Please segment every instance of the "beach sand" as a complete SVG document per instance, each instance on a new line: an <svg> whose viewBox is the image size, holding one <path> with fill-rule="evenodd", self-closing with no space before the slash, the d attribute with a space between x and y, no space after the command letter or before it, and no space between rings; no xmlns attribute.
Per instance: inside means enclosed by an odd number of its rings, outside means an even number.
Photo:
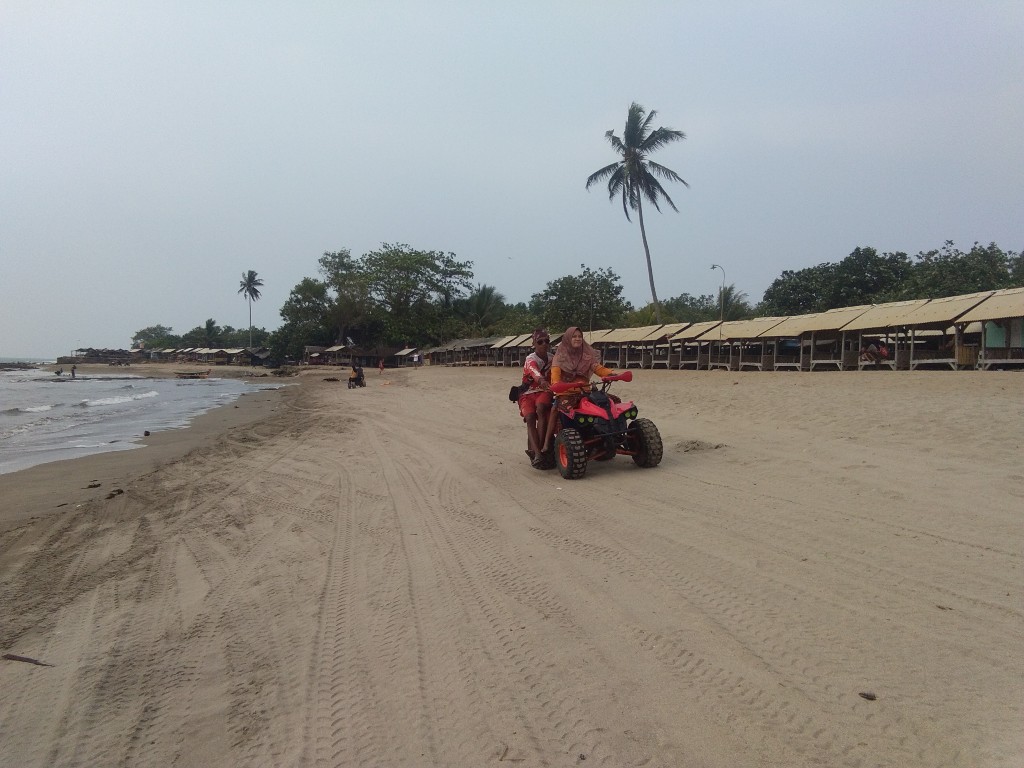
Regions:
<svg viewBox="0 0 1024 768"><path fill-rule="evenodd" d="M525 766L1020 766L1024 704L1024 524L1024 376L997 372L752 373L643 371L616 389L659 425L666 451L660 467L640 470L627 458L593 465L579 482L530 468L518 412L505 398L515 370L425 368L367 374L367 388L348 391L343 369L304 370L298 386L253 395L199 419L192 429L161 434L145 449L62 462L0 477L0 650L53 665L0 660L0 721L5 765L482 766L507 762Z"/></svg>

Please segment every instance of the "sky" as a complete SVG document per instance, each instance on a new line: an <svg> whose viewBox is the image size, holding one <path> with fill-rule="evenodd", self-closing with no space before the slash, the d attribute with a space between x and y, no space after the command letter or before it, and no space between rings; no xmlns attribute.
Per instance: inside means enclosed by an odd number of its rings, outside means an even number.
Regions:
<svg viewBox="0 0 1024 768"><path fill-rule="evenodd" d="M690 183L665 187L680 210L644 211L659 298L716 293L724 278L755 303L782 272L841 260L858 246L913 255L951 241L966 250L976 241L1023 249L1024 2L915 1L811 2L417 2L103 1L4 0L0 5L0 357L56 357L79 347L128 347L136 331L159 323L181 334L213 318L221 326L248 327L248 309L238 284L250 268L265 282L252 311L253 326L276 329L287 294L305 277L315 277L320 254L347 248L357 257L390 242L446 252L473 263L474 283L496 286L509 302L527 301L551 281L587 266L611 269L621 277L624 297L638 307L650 301L640 230L602 188L584 189L587 176L616 159L604 132L621 132L632 101L658 112L653 124L683 131L687 136L652 157Z"/></svg>

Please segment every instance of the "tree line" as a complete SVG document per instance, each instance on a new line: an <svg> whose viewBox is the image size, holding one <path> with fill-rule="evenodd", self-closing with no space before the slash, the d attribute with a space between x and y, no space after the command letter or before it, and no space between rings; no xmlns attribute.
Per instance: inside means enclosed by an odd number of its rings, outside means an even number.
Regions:
<svg viewBox="0 0 1024 768"><path fill-rule="evenodd" d="M783 273L770 284L759 304L754 304L732 284L712 295L682 294L635 309L624 297L620 276L611 269L580 265L580 271L551 280L527 302L510 303L496 287L474 282L473 262L459 260L454 253L416 249L406 244L384 244L378 249L355 258L347 248L321 255L316 276L303 278L291 291L280 311L282 325L272 333L262 328L237 329L219 326L213 318L178 337L169 326L156 325L138 331L132 339L150 348L267 346L278 359L300 359L305 346L351 345L374 353L403 346L430 347L452 339L517 334L541 325L556 331L575 324L587 328L636 327L655 323L659 307L662 323L716 320L723 314L727 320L770 315L790 315L824 311L838 307L919 298L933 298L1024 285L1024 261L1020 252L1005 251L994 243L961 251L948 241L941 248L909 256L904 253L880 253L872 247L858 247L840 261ZM242 276L253 291L239 290L249 303L258 299L261 282L253 271Z"/></svg>

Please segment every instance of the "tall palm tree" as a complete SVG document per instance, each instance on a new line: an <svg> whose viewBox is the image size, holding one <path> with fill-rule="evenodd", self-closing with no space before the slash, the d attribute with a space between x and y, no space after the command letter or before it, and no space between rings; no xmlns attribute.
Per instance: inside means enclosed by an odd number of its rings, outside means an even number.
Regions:
<svg viewBox="0 0 1024 768"><path fill-rule="evenodd" d="M259 300L261 294L259 290L264 284L262 280L257 277L257 273L253 270L248 270L243 276L240 285L239 294L243 294L247 301L249 308L249 347L252 348L252 330L251 307L252 301Z"/></svg>
<svg viewBox="0 0 1024 768"><path fill-rule="evenodd" d="M622 138L617 137L612 130L606 132L605 137L622 159L599 170L589 176L586 183L586 189L607 178L607 186L610 200L621 194L624 213L630 219L629 208L637 211L645 253L656 323L661 323L661 308L656 293L650 254L643 217L642 201L645 197L660 213L659 198L663 198L678 213L677 208L656 177L689 185L676 172L649 159L651 153L674 141L685 139L685 134L677 130L661 127L651 130L651 124L657 113L652 109L648 114L642 106L634 102L629 108Z"/></svg>

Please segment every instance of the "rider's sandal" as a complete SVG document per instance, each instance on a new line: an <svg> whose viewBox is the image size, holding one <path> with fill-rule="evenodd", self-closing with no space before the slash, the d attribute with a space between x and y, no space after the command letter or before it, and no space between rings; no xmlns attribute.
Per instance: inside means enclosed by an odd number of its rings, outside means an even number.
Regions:
<svg viewBox="0 0 1024 768"><path fill-rule="evenodd" d="M535 453L534 451L530 449L526 449L525 452L528 457L533 461L535 458Z"/></svg>

